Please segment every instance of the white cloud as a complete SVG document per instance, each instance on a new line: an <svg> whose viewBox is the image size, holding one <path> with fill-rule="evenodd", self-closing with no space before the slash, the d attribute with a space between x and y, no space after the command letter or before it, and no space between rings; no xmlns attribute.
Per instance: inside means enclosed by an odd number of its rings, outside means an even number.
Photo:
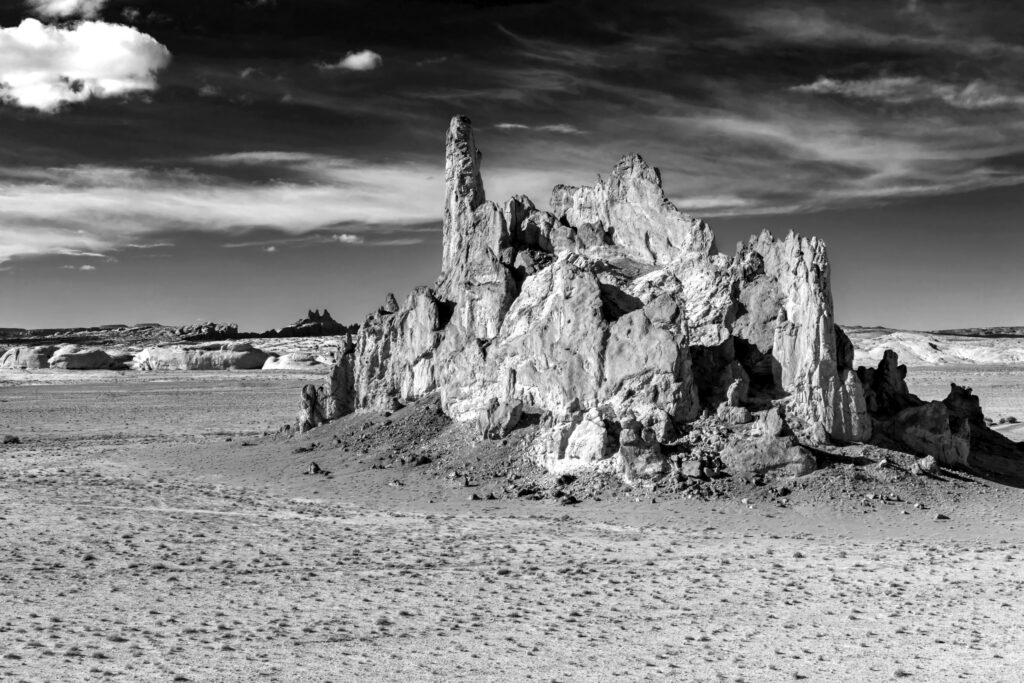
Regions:
<svg viewBox="0 0 1024 683"><path fill-rule="evenodd" d="M3 182L4 200L0 204L0 223L4 238L0 243L0 263L15 257L49 254L103 254L132 245L146 244L147 237L156 240L179 228L238 236L256 227L276 228L288 235L301 236L336 225L408 225L440 220L443 198L443 177L435 164L375 164L318 155L269 152L205 158L213 166L266 164L273 168L285 163L300 180L254 184L183 170L153 171L143 169L81 166L19 172L17 181ZM339 237L336 242L355 244L354 237Z"/></svg>
<svg viewBox="0 0 1024 683"><path fill-rule="evenodd" d="M168 49L151 37L130 27L93 21L84 21L70 27L47 26L35 19L25 19L19 26L0 29L0 99L19 106L52 113L66 103L85 101L92 97L110 97L155 90L157 86L156 73L170 64L171 55Z"/></svg>
<svg viewBox="0 0 1024 683"><path fill-rule="evenodd" d="M517 123L506 123L496 123L495 128L506 130L533 130L552 133L573 135L582 133L584 132L572 125L564 123L533 126Z"/></svg>
<svg viewBox="0 0 1024 683"><path fill-rule="evenodd" d="M318 67L325 70L335 70L366 71L374 70L382 66L383 62L381 55L368 49L349 53L337 63L327 64L319 64Z"/></svg>
<svg viewBox="0 0 1024 683"><path fill-rule="evenodd" d="M277 247L274 245L270 245L264 248L264 252L272 253L277 251Z"/></svg>
<svg viewBox="0 0 1024 683"><path fill-rule="evenodd" d="M30 7L39 15L50 18L78 16L89 18L95 18L108 0L29 0Z"/></svg>
<svg viewBox="0 0 1024 683"><path fill-rule="evenodd" d="M339 242L347 244L360 244L364 241L362 237L358 235L344 233L341 233L333 235L333 239Z"/></svg>
<svg viewBox="0 0 1024 683"><path fill-rule="evenodd" d="M84 271L96 271L96 266L85 264L87 265L74 266L76 265L65 265L61 266L62 269Z"/></svg>
<svg viewBox="0 0 1024 683"><path fill-rule="evenodd" d="M849 98L876 100L892 104L906 104L930 100L939 100L955 108L971 110L1015 106L1024 106L1024 94L1008 93L987 82L976 80L964 86L955 85L917 77L884 77L856 80L836 80L820 76L814 83L790 88L797 92L837 95Z"/></svg>

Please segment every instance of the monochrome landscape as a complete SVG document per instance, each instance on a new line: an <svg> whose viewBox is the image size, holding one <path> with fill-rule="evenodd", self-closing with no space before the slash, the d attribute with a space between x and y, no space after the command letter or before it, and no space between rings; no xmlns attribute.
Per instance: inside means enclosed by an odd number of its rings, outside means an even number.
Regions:
<svg viewBox="0 0 1024 683"><path fill-rule="evenodd" d="M1024 58L1017 13L950 2L839 4L827 11L795 2L621 8L597 2L395 3L391 20L345 2L217 2L196 6L108 0L30 0L0 12L1 116L7 124L0 215L0 678L14 680L338 681L359 680L1015 680L1024 664L1018 597L1024 581L1024 279L1019 269L1024 95L1009 74ZM236 122L205 137L178 117L216 110ZM123 150L82 144L81 132L123 130ZM762 79L743 99L739 66ZM225 55L215 38L238 40L238 55ZM987 260L962 251L969 231ZM146 118L168 124L163 134L144 131ZM977 210L977 229L959 220Z"/></svg>

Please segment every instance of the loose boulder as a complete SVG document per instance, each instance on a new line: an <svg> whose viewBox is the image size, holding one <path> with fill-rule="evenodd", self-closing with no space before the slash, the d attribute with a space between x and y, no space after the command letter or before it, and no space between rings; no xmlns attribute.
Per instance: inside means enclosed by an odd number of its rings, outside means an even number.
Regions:
<svg viewBox="0 0 1024 683"><path fill-rule="evenodd" d="M523 405L521 401L516 401L509 403L492 399L486 411L482 412L478 420L479 430L482 436L487 439L501 439L508 435L518 424L522 415Z"/></svg>
<svg viewBox="0 0 1024 683"><path fill-rule="evenodd" d="M720 454L721 461L731 474L786 476L802 476L814 471L816 467L816 461L812 453L801 445L790 429L780 408L773 407L760 415L754 427L755 435L737 437L730 442Z"/></svg>

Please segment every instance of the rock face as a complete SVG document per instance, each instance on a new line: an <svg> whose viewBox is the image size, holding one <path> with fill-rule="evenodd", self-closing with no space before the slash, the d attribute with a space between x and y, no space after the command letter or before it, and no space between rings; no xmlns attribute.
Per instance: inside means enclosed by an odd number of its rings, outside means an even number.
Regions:
<svg viewBox="0 0 1024 683"><path fill-rule="evenodd" d="M8 349L0 359L0 368L7 369L43 369L49 367L49 358L58 350L57 346L41 346L29 347L21 346Z"/></svg>
<svg viewBox="0 0 1024 683"><path fill-rule="evenodd" d="M228 342L211 342L193 346L148 347L136 354L133 364L135 369L143 371L172 370L245 370L262 369L270 355L246 343Z"/></svg>
<svg viewBox="0 0 1024 683"><path fill-rule="evenodd" d="M95 348L86 348L75 345L67 345L59 348L49 359L49 367L54 369L71 370L106 370L113 368L114 362L110 355L101 349Z"/></svg>
<svg viewBox="0 0 1024 683"><path fill-rule="evenodd" d="M987 426L978 398L969 389L952 384L949 396L942 401L925 402L909 392L905 381L907 367L899 364L896 352L886 351L877 368L858 368L858 373L865 388L865 400L873 420L876 442L923 456L934 458L938 463L946 467L969 470L978 474L1024 485L1024 446L1011 441Z"/></svg>
<svg viewBox="0 0 1024 683"><path fill-rule="evenodd" d="M708 225L679 211L665 196L659 172L637 155L624 156L607 179L588 187L556 186L550 202L552 212L540 211L528 197L514 196L502 205L486 200L480 157L469 119L455 116L446 135L442 272L435 285L416 289L401 303L391 295L360 329L353 350L342 355L328 384L304 391L303 423L312 426L350 409L385 409L439 391L445 413L459 421L476 421L483 436L497 438L516 426L516 412L539 426L530 451L534 460L553 471L604 467L630 480L661 477L671 471L670 454L686 435L691 422L706 410L734 426L752 420L752 413L781 405L792 433L774 433L745 448L735 444L730 458L737 468L798 474L814 468L814 459L796 441L867 441L875 428L890 429L875 413L900 406L900 371L888 367L875 375L853 370L853 345L834 323L829 264L824 242L791 234L781 241L765 232L740 245L735 257L720 253ZM921 415L921 439L930 438L934 415ZM894 423L891 428L903 435L911 425ZM968 400L957 409L973 415ZM950 444L961 422L950 427Z"/></svg>

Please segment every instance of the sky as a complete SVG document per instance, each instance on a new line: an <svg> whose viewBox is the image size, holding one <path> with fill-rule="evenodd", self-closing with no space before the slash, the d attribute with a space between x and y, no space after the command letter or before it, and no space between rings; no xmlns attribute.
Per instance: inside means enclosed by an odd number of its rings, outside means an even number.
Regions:
<svg viewBox="0 0 1024 683"><path fill-rule="evenodd" d="M328 308L339 322L360 322L391 290L400 297L439 275L445 130L452 114L467 114L473 121L489 200L525 193L544 209L555 183L590 184L626 153L636 152L661 170L666 192L680 208L709 222L723 251L762 229L818 235L829 245L838 322L920 329L1024 324L1024 12L1012 1L840 0L828 3L742 0L561 1L137 0L0 0L0 327L53 327L126 323L235 322L248 331L281 327L313 308Z"/></svg>

